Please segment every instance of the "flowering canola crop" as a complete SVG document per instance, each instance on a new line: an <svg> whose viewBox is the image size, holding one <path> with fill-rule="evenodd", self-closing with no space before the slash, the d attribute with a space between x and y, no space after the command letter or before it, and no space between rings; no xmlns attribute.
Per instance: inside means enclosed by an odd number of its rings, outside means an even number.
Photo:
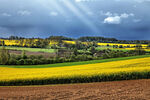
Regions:
<svg viewBox="0 0 150 100"><path fill-rule="evenodd" d="M98 45L103 46L109 46L107 45L112 46L118 45L117 46L130 47L134 47L138 44L126 44L114 43L98 43ZM145 48L149 45L145 44L140 45L144 48Z"/></svg>
<svg viewBox="0 0 150 100"><path fill-rule="evenodd" d="M62 79L60 78L78 77L89 77L95 75L99 75L106 74L108 75L113 73L126 72L135 72L150 71L150 57L146 58L142 58L127 60L117 61L101 63L91 64L83 65L69 66L63 67L45 68L36 68L36 65L35 68L12 68L0 67L0 82L14 81L17 80L32 80L39 79L37 80L44 79L53 79L57 78Z"/></svg>

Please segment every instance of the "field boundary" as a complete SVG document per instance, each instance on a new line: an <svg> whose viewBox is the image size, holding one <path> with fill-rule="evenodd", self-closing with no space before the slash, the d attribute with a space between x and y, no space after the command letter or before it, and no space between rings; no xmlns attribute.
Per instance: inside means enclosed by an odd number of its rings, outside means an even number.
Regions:
<svg viewBox="0 0 150 100"><path fill-rule="evenodd" d="M74 62L61 63L53 64L39 65L0 65L0 67L15 68L50 68L51 66L51 68L55 67L59 67L72 66L80 65L93 64L99 63L110 62L116 61L127 60L134 59L143 58L150 57L150 55L143 55L139 56L135 56L127 57L113 58L109 59L95 60L88 61Z"/></svg>

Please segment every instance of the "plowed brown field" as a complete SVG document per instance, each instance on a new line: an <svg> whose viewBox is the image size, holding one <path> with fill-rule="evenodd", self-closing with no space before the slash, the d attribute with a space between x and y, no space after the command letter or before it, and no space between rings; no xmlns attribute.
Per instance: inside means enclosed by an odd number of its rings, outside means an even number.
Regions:
<svg viewBox="0 0 150 100"><path fill-rule="evenodd" d="M132 80L128 81L124 81L106 82L97 83L83 84L64 85L57 85L51 86L53 85L47 86L37 86L19 87L0 87L0 100L150 100L150 80Z"/></svg>

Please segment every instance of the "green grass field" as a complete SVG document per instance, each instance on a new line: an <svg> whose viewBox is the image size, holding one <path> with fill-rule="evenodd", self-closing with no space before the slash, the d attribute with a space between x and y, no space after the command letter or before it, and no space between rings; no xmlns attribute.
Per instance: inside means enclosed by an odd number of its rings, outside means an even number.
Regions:
<svg viewBox="0 0 150 100"><path fill-rule="evenodd" d="M39 65L8 65L10 66L6 65L0 65L0 67L4 67L15 68L42 68L57 67L63 67L67 66L82 65L91 64L100 63L107 62L118 61L123 60L134 59L141 58L150 57L150 55L143 55L139 56L135 56L129 57L113 58L109 59L95 60L88 61L76 62L61 63L53 64Z"/></svg>
<svg viewBox="0 0 150 100"><path fill-rule="evenodd" d="M57 51L55 49L51 49L41 48L32 48L20 47L16 47L6 46L6 49L15 50L19 50L23 51L23 50L31 52L42 52L53 53ZM0 46L0 48L1 48L1 47Z"/></svg>
<svg viewBox="0 0 150 100"><path fill-rule="evenodd" d="M100 50L108 49L115 50L120 50L125 51L129 51L129 50L122 48L116 48L104 46L100 46L102 47L98 47L95 49Z"/></svg>

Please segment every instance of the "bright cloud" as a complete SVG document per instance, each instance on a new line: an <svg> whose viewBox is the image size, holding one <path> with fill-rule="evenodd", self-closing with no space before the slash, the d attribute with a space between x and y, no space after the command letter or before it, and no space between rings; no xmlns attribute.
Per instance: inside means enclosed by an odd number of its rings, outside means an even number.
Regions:
<svg viewBox="0 0 150 100"><path fill-rule="evenodd" d="M135 15L132 13L130 14L124 13L119 16L122 18L127 18L131 16L133 17Z"/></svg>
<svg viewBox="0 0 150 100"><path fill-rule="evenodd" d="M132 18L134 15L135 14L131 13L130 14L124 13L120 15L116 13L112 14L114 13L106 12L108 13L104 13L102 14L108 17L104 19L103 23L110 24L120 24L122 20L122 19L126 19L131 16Z"/></svg>
<svg viewBox="0 0 150 100"><path fill-rule="evenodd" d="M104 23L113 24L120 24L121 20L122 19L118 16L114 16L116 17L108 17L104 19Z"/></svg>

